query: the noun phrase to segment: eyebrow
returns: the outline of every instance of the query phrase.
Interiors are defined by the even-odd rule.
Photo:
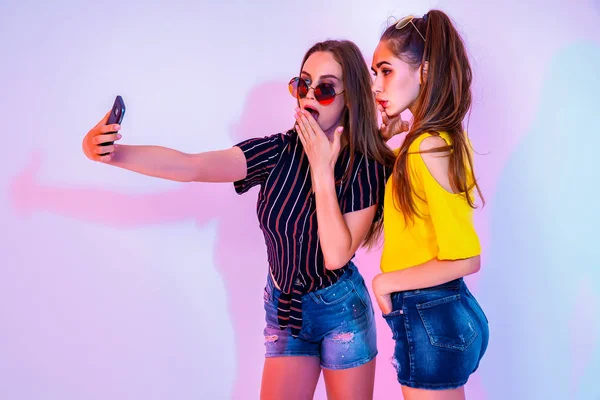
[[[382,65],[386,64],[391,66],[391,63],[390,63],[386,61],[382,61],[376,64],[376,68],[380,68]],[[371,68],[374,72],[374,68],[372,67]]]
[[[332,78],[338,81],[340,81],[340,79],[334,75],[330,74],[326,74],[319,77],[319,79]],[[303,71],[300,73],[306,75],[310,78],[308,79],[312,79],[311,75],[307,72],[306,71]]]

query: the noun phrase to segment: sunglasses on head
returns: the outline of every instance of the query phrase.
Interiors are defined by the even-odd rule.
[[[294,77],[289,81],[288,87],[291,95],[298,99],[302,99],[306,97],[310,89],[314,89],[314,98],[322,105],[329,105],[334,101],[336,96],[344,92],[344,90],[338,93],[336,93],[334,85],[330,83],[321,83],[314,88],[309,85],[308,80],[300,77]]]
[[[425,36],[421,33],[414,23],[413,20],[417,17],[410,15],[403,18],[399,21],[396,23],[395,27],[398,31],[404,28],[408,25],[411,24],[422,39],[426,42]],[[427,17],[427,13],[423,18],[424,18],[426,22]]]

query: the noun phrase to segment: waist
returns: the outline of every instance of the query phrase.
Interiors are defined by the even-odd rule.
[[[457,279],[444,283],[430,287],[400,291],[392,293],[392,297],[401,297],[401,298],[413,296],[418,295],[423,293],[432,292],[443,290],[456,290],[461,289],[465,287],[464,279],[462,277]]]
[[[324,294],[331,290],[334,290],[334,286],[339,282],[345,280],[350,280],[354,282],[359,282],[363,279],[356,266],[352,261],[347,266],[342,268],[343,272],[337,279],[332,279],[331,283],[328,281],[320,285],[316,285],[313,290],[309,290],[303,293],[304,296],[311,294],[315,295]],[[275,281],[270,270],[267,277],[267,289],[272,293],[274,298],[279,298],[282,292]]]

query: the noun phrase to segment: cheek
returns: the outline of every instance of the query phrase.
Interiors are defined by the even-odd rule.
[[[319,120],[319,124],[323,130],[328,129],[339,120],[341,116],[344,109],[344,98],[342,97],[337,99],[331,104],[327,106],[323,106],[320,111],[321,112]]]
[[[407,106],[415,100],[419,92],[419,87],[418,82],[415,82],[411,77],[404,75],[396,75],[386,80],[387,91],[391,97],[390,100],[400,105]]]
[[[332,104],[323,107],[325,113],[327,114],[328,118],[336,119],[339,118],[344,108],[344,100],[345,100],[343,96],[338,96]]]

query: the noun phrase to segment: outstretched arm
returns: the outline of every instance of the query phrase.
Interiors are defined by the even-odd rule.
[[[225,150],[191,154],[181,152],[173,149],[157,146],[146,146],[112,145],[104,146],[100,144],[121,140],[119,125],[105,125],[109,115],[108,112],[103,119],[85,135],[82,145],[83,152],[90,160],[98,161],[145,175],[181,182],[233,182],[244,179],[247,173],[245,156],[240,148],[235,147]]]

